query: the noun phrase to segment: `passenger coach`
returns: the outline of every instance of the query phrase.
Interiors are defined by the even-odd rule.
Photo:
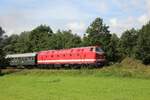
[[[36,57],[37,53],[25,53],[23,54],[11,54],[6,56],[6,59],[8,59],[10,65],[13,66],[27,66],[36,65]]]

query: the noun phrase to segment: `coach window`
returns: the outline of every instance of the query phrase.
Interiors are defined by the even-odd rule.
[[[33,57],[30,57],[31,60],[33,60]]]
[[[19,58],[17,59],[23,61],[25,59],[21,58]]]
[[[10,61],[14,62],[14,58],[10,58]]]
[[[15,59],[13,58],[11,58],[14,63],[15,61]]]
[[[16,60],[16,58],[12,58],[14,59],[15,62]]]
[[[22,60],[26,60],[26,58],[22,58]]]
[[[9,62],[14,62],[13,58],[12,60],[11,58]]]
[[[22,58],[22,62],[26,61],[25,60],[25,58]]]
[[[17,59],[19,58],[15,58],[15,61],[19,60]]]
[[[14,62],[17,62],[17,58],[14,58]]]
[[[24,58],[20,58],[22,62],[24,59]]]

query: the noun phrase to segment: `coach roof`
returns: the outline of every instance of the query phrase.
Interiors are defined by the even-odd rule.
[[[10,58],[21,57],[32,57],[36,56],[37,53],[24,53],[22,54],[12,54],[6,55],[6,58]]]

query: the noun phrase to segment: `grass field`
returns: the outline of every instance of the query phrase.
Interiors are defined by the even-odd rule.
[[[85,72],[69,70],[66,71],[62,70],[58,71],[56,70],[52,71],[40,70],[31,70],[29,71],[24,71],[6,75],[0,77],[0,100],[149,100],[150,96],[150,80],[148,79],[141,79],[125,77],[104,76],[99,74],[98,76],[94,74],[87,75],[87,73]]]
[[[87,69],[75,70],[36,70],[38,69],[30,70],[25,70],[18,72],[7,74],[0,76],[0,100],[149,100],[150,98],[150,67],[141,65],[139,64],[137,65],[127,60],[121,64],[118,65],[118,64],[108,68],[98,69],[90,69],[92,70]],[[125,63],[131,63],[127,65]],[[141,66],[143,67],[138,67]]]

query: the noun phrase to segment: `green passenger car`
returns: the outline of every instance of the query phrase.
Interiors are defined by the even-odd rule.
[[[8,59],[10,67],[11,66],[23,66],[32,65],[36,65],[36,55],[38,54],[34,53],[25,53],[23,54],[11,54],[6,56],[6,59]]]

